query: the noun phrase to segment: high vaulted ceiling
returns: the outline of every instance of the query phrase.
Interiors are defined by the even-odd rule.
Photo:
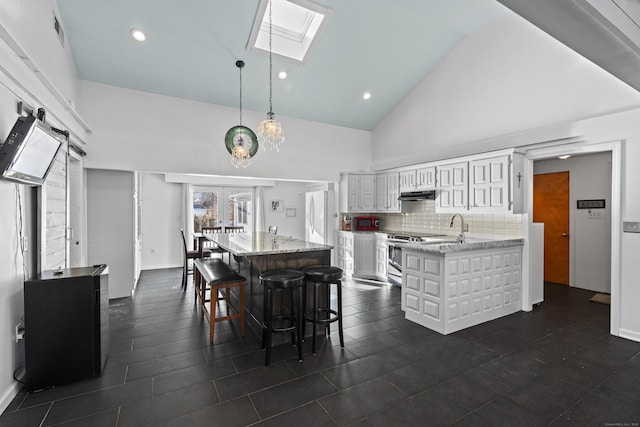
[[[72,50],[79,78],[116,86],[239,108],[239,74],[234,62],[241,58],[246,64],[243,70],[243,109],[268,112],[268,56],[246,49],[260,0],[57,0],[66,37]],[[274,57],[273,109],[277,117],[286,116],[370,131],[467,35],[510,12],[494,0],[317,0],[317,4],[332,9],[332,14],[325,29],[305,65],[296,64]],[[141,43],[133,40],[128,31],[135,27],[144,30],[148,39]],[[275,75],[280,69],[288,72],[288,78],[280,81]],[[371,99],[366,101],[361,97],[364,91],[371,91]]]

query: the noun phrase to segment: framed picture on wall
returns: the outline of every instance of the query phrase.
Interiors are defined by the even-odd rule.
[[[284,212],[284,201],[282,200],[270,200],[269,204],[271,213],[272,212],[277,212],[281,213]]]
[[[286,217],[295,217],[296,215],[296,208],[286,208],[285,213],[286,211]]]

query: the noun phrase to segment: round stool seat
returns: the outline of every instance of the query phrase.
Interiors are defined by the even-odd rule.
[[[309,280],[313,282],[333,282],[341,279],[343,274],[343,270],[337,267],[326,265],[317,265],[304,268],[303,272],[307,278]]]
[[[260,275],[261,282],[265,285],[279,288],[283,288],[293,286],[301,286],[306,275],[300,271],[283,269],[279,270],[268,271]]]
[[[313,287],[313,292],[312,303],[305,308],[304,321],[311,321],[313,326],[312,337],[312,353],[316,355],[316,340],[317,324],[323,325],[326,335],[330,336],[330,324],[337,321],[340,341],[340,346],[344,349],[344,344],[342,320],[342,286],[341,281],[343,274],[343,270],[337,267],[329,265],[315,265],[304,268],[303,271],[307,284]],[[334,309],[331,306],[331,288],[334,284],[337,292],[337,304]],[[324,293],[327,301],[321,302],[320,293]],[[303,333],[306,327],[303,324]],[[305,295],[307,290],[305,286]]]
[[[298,359],[302,361],[302,340],[303,333],[302,328],[304,321],[304,297],[305,274],[297,270],[281,269],[266,271],[259,276],[260,284],[264,287],[263,298],[263,325],[262,348],[266,350],[265,366],[269,366],[270,362],[272,333],[291,332],[293,342],[298,346]],[[288,297],[289,302],[277,307],[274,303],[274,292]],[[280,302],[285,302],[288,298],[282,298]]]

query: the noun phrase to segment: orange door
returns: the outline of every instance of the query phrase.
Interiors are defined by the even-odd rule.
[[[559,172],[546,174],[534,175],[533,208],[533,221],[544,223],[544,281],[568,285],[569,279],[569,172]]]

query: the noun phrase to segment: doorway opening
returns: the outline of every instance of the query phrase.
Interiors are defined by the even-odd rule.
[[[566,172],[569,176],[569,226],[566,238],[569,242],[569,287],[579,288],[598,293],[611,295],[610,318],[610,334],[619,335],[619,318],[620,314],[619,289],[620,266],[618,262],[620,253],[620,207],[621,141],[608,143],[588,144],[581,143],[531,150],[528,154],[531,170],[531,201],[529,212],[534,223],[538,219],[533,206],[533,199],[535,192],[536,176]],[[554,256],[545,252],[545,270],[550,264],[546,258]],[[550,279],[546,271],[547,281],[562,284],[562,280]],[[557,157],[568,154],[572,155],[563,161]],[[560,231],[559,239],[565,239]]]

